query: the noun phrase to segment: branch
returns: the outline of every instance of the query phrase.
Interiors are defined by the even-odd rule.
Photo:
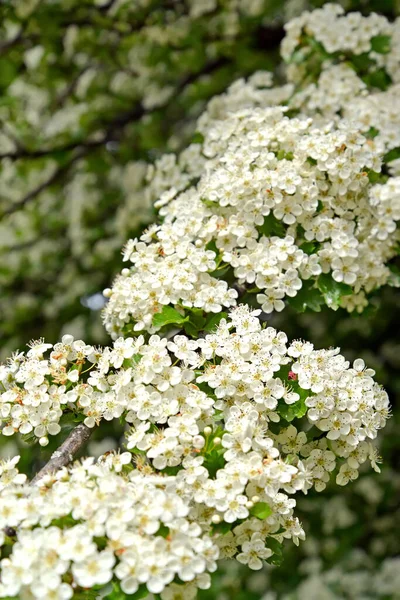
[[[73,164],[87,153],[87,149],[84,148],[83,150],[79,152],[66,164],[56,169],[52,175],[47,180],[31,191],[24,197],[7,209],[0,215],[0,219],[10,215],[22,208],[39,194],[54,183],[60,178],[66,175]]]
[[[85,444],[88,440],[93,430],[92,428],[88,428],[85,424],[81,423],[72,430],[66,439],[56,451],[52,455],[48,462],[34,477],[31,482],[33,484],[38,482],[45,476],[54,472],[69,464],[77,453]]]

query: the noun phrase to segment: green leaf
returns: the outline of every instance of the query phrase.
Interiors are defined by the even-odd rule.
[[[383,160],[384,163],[388,163],[399,158],[400,158],[400,148],[395,148],[393,149],[392,149],[384,155]]]
[[[264,218],[264,223],[257,228],[260,234],[269,237],[273,235],[280,237],[285,237],[286,233],[286,229],[283,223],[274,217],[275,216],[271,213]]]
[[[215,533],[219,533],[223,535],[225,535],[229,532],[231,531],[233,525],[234,524],[223,521],[222,522],[217,524],[213,524],[211,530],[211,535]]]
[[[383,68],[372,72],[368,74],[363,77],[364,82],[370,87],[379,89],[385,91],[392,82],[391,78]]]
[[[204,142],[204,138],[203,134],[199,132],[195,132],[192,138],[191,143],[196,144],[201,144]]]
[[[317,312],[321,312],[321,307],[325,302],[323,297],[318,289],[314,285],[314,281],[309,280],[303,281],[303,285],[295,297],[286,299],[287,303],[300,313],[304,312],[308,309]]]
[[[208,470],[210,477],[215,478],[217,471],[223,468],[225,464],[225,461],[223,455],[226,448],[218,447],[207,452],[204,457],[204,461],[203,466]]]
[[[187,313],[188,321],[184,325],[185,332],[190,336],[194,338],[198,336],[199,331],[203,330],[206,320],[203,309],[193,308],[195,309],[187,309]]]
[[[95,589],[91,588],[93,589],[88,589],[74,594],[74,600],[95,600],[99,597],[98,594],[98,589]]]
[[[206,332],[214,332],[223,318],[227,318],[227,313],[225,312],[221,312],[216,314],[211,314],[207,320],[203,329]]]
[[[293,156],[294,156],[292,152],[287,152],[284,150],[279,150],[276,155],[278,160],[282,160],[285,159],[291,161],[293,160]]]
[[[4,59],[0,59],[0,88],[6,88],[14,79],[17,75],[17,65],[11,59],[7,58],[2,58]]]
[[[369,139],[373,139],[379,134],[379,130],[374,127],[370,127],[368,131],[363,135]]]
[[[321,245],[319,242],[313,241],[306,241],[300,245],[300,249],[308,255],[309,255],[313,254],[317,252]]]
[[[377,63],[372,59],[368,53],[361,53],[363,54],[355,55],[351,55],[351,63],[356,70],[359,74],[368,73]]]
[[[378,53],[382,54],[386,54],[390,52],[391,48],[391,36],[385,35],[374,36],[371,40],[371,46],[372,50]]]
[[[160,526],[157,532],[156,531],[156,535],[165,538],[169,535],[170,531],[169,527],[168,527],[164,525],[160,525]]]
[[[175,324],[179,325],[184,323],[188,321],[190,317],[185,317],[174,308],[170,306],[164,306],[161,312],[154,315],[152,323],[154,326],[159,328],[169,324]]]
[[[268,503],[264,502],[258,502],[249,511],[251,515],[259,519],[263,520],[265,519],[272,514],[272,510]]]
[[[278,542],[275,538],[268,537],[266,541],[266,547],[270,548],[273,552],[273,555],[267,559],[268,563],[273,565],[278,566],[282,563],[283,559],[282,548],[282,544]]]
[[[369,169],[364,169],[367,173],[369,181],[374,184],[377,183],[385,183],[388,177],[383,174]]]
[[[349,295],[353,293],[353,289],[349,285],[342,283],[337,282],[333,279],[331,274],[322,274],[318,277],[317,281],[317,285],[322,294],[327,305],[334,310],[337,310],[339,308],[341,299],[344,296]]]
[[[147,597],[149,594],[148,590],[145,584],[140,585],[137,591],[133,594],[126,594],[122,591],[120,587],[119,582],[112,582],[113,588],[111,593],[104,597],[104,600],[140,600]]]
[[[307,411],[307,408],[305,404],[305,398],[301,398],[293,404],[288,405],[282,400],[278,405],[277,410],[278,414],[288,422],[292,421],[296,418],[300,418],[304,416]],[[292,390],[296,391],[297,394],[297,390]]]

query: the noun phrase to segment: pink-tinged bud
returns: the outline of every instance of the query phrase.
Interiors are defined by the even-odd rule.
[[[291,380],[297,380],[298,378],[297,374],[292,371],[289,371],[288,375],[288,379]]]

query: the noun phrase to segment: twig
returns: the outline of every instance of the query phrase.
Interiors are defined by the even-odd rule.
[[[92,428],[88,428],[85,424],[81,423],[73,429],[66,439],[54,453],[48,462],[34,477],[31,482],[33,484],[41,480],[45,476],[58,470],[70,463],[76,454],[84,445],[88,440],[93,430]]]
[[[87,153],[87,149],[84,148],[75,154],[68,163],[56,169],[52,175],[45,181],[37,187],[29,192],[27,195],[4,211],[0,216],[1,219],[12,214],[22,208],[39,194],[54,183],[61,177],[65,176],[68,172],[70,167]]]

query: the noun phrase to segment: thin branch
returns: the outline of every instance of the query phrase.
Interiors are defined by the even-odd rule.
[[[22,208],[33,199],[48,187],[67,174],[70,168],[73,164],[87,153],[87,149],[83,149],[72,157],[70,161],[64,165],[57,168],[49,178],[32,190],[21,199],[7,209],[0,215],[0,219],[10,215]]]
[[[33,484],[41,480],[45,476],[53,473],[72,462],[73,458],[89,439],[93,429],[87,427],[85,424],[81,423],[73,429],[66,439],[61,445],[53,454],[48,462],[34,477],[31,482]]]
[[[55,100],[55,104],[56,108],[62,107],[67,99],[73,94],[78,84],[80,79],[88,70],[91,66],[85,66],[67,85],[62,91],[59,96]]]

